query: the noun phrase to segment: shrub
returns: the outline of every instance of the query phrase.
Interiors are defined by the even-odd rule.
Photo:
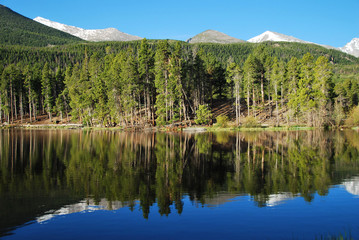
[[[246,128],[250,128],[259,127],[260,125],[255,117],[251,116],[247,116],[247,117],[243,119],[242,124],[242,126]]]
[[[220,115],[216,117],[216,120],[219,127],[223,127],[224,128],[228,126],[229,119],[228,116],[224,115]]]
[[[348,117],[346,121],[346,125],[351,126],[359,126],[359,106],[357,106],[353,108],[350,112]]]
[[[208,105],[199,105],[199,107],[197,111],[196,112],[196,116],[195,123],[198,124],[208,124],[212,116],[211,111],[208,107]]]

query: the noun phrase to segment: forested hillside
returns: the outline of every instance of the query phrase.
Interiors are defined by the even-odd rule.
[[[39,114],[47,113],[49,119],[56,115],[63,117],[71,117],[87,125],[122,126],[166,125],[171,123],[188,122],[195,119],[197,123],[209,123],[211,118],[209,113],[214,102],[219,100],[231,102],[236,116],[236,124],[241,125],[259,121],[259,113],[267,110],[267,117],[273,119],[275,125],[339,126],[352,114],[352,110],[358,105],[358,95],[359,85],[356,71],[359,59],[334,50],[330,50],[310,44],[287,43],[245,44],[188,44],[183,42],[162,40],[157,42],[144,40],[124,43],[90,43],[44,48],[5,46],[0,48],[1,63],[0,110],[1,120],[9,122],[31,116],[30,121],[34,121]]]
[[[43,25],[23,16],[0,4],[0,44],[9,45],[41,46],[56,45],[60,45],[78,42],[82,41],[82,40],[69,34],[63,32]]]
[[[0,63],[3,65],[36,62],[42,64],[49,63],[51,67],[64,66],[82,61],[85,55],[85,49],[88,55],[97,54],[100,58],[104,58],[109,53],[116,54],[127,49],[129,47],[133,48],[136,53],[140,47],[142,41],[132,41],[128,42],[113,42],[91,43],[85,43],[56,46],[49,48],[21,46],[0,45]],[[267,42],[259,45],[265,46],[269,55],[280,59],[287,62],[293,57],[301,58],[308,52],[316,58],[323,56],[327,57],[329,61],[337,66],[359,64],[359,59],[345,53],[335,50],[331,50],[312,44],[291,43],[277,42],[279,43]],[[224,66],[231,60],[240,65],[243,65],[248,56],[259,44],[247,43],[225,44],[210,44],[206,43],[190,44],[183,42],[179,42],[184,52],[191,52],[195,55],[201,48],[204,52],[213,54],[220,63]],[[160,40],[147,40],[148,44],[152,51],[155,51]],[[169,48],[173,49],[177,41],[169,40]]]

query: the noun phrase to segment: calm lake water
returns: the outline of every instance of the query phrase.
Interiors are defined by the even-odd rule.
[[[359,240],[359,134],[353,131],[335,132],[310,131],[288,132],[212,133],[127,133],[104,131],[61,130],[0,130],[0,237],[4,239],[317,239],[330,237],[349,236]]]

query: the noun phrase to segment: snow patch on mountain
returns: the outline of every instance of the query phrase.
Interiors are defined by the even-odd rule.
[[[359,38],[353,38],[352,40],[343,47],[340,48],[340,50],[351,55],[356,56],[354,57],[359,57]]]
[[[131,34],[124,33],[114,28],[101,29],[89,30],[73,26],[71,26],[56,22],[41,17],[37,17],[33,20],[45,25],[73,35],[87,41],[97,42],[102,41],[126,41],[141,40],[142,38],[137,36],[129,35]]]
[[[248,40],[248,42],[257,43],[268,41],[275,41],[282,42],[280,41],[287,42],[291,42],[308,43],[312,43],[307,41],[306,41],[296,38],[292,36],[285,35],[283,34],[270,31],[267,31],[259,35]]]

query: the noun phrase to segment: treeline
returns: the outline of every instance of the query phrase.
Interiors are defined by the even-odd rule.
[[[13,46],[7,45],[0,45],[0,65],[18,64],[27,65],[35,62],[44,65],[47,61],[52,69],[58,67],[64,68],[69,65],[73,65],[84,60],[85,50],[90,56],[96,53],[99,57],[104,58],[109,52],[116,54],[125,50],[129,47],[133,48],[137,53],[141,45],[141,41],[133,41],[129,42],[111,42],[89,43],[80,43],[67,45],[46,47]],[[272,56],[287,62],[293,57],[302,58],[308,51],[315,58],[322,56],[326,56],[331,63],[335,64],[336,68],[336,72],[343,72],[342,69],[347,69],[344,74],[349,74],[353,73],[352,66],[359,63],[359,59],[352,56],[336,50],[326,48],[312,44],[291,43],[279,42],[266,42],[260,44],[265,46],[268,52]],[[222,65],[226,65],[229,58],[239,65],[243,65],[248,56],[259,44],[247,43],[229,44],[216,44],[210,43],[188,44],[180,41],[182,48],[186,51],[198,52],[200,48],[206,53],[212,53]],[[148,45],[151,50],[155,51],[160,40],[148,40]],[[169,44],[172,48],[178,41],[169,40]]]
[[[351,64],[359,63],[359,59],[355,57],[334,49],[328,49],[318,45],[314,44],[306,44],[291,42],[265,42],[259,44],[264,45],[271,56],[276,57],[286,62],[288,62],[292,57],[301,58],[308,52],[316,58],[320,56],[326,56],[331,63],[344,65]],[[220,62],[225,63],[230,56],[236,64],[242,65],[245,61],[248,56],[258,45],[254,43],[244,43],[226,44],[204,43],[199,43],[197,44],[191,44],[192,48],[199,48],[206,52],[210,52],[214,54]]]
[[[47,113],[50,120],[55,113],[62,118],[70,116],[89,126],[98,125],[107,126],[124,125],[128,126],[152,124],[163,125],[199,118],[198,108],[202,113],[205,105],[212,107],[215,99],[231,100],[236,114],[236,122],[239,126],[250,117],[258,121],[260,112],[267,111],[266,116],[275,119],[275,125],[286,124],[306,124],[311,126],[340,125],[348,112],[358,104],[358,82],[351,77],[341,81],[333,81],[332,63],[323,55],[315,59],[309,52],[299,59],[294,56],[287,62],[272,55],[272,50],[265,45],[258,45],[248,56],[242,65],[230,57],[224,62],[210,51],[176,42],[170,43],[166,40],[150,43],[145,38],[141,43],[137,42],[134,49],[130,42],[117,49],[107,46],[105,52],[84,50],[83,58],[79,59],[82,54],[74,55],[73,62],[60,63],[56,66],[53,61],[42,64],[30,61],[26,64],[22,63],[0,66],[1,77],[0,94],[0,121],[12,122],[19,117],[22,122],[25,115],[30,116],[30,122],[36,119],[36,115]],[[204,119],[204,124],[210,119]]]

